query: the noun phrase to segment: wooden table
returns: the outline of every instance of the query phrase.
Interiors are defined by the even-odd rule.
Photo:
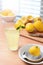
[[[15,52],[8,50],[8,49],[5,36],[4,29],[5,25],[1,23],[0,24],[0,65],[31,65],[24,62],[20,59],[18,55],[18,51],[13,51]],[[19,45],[19,47],[23,47],[22,46],[30,43],[31,44],[32,43],[39,44],[43,45],[42,43],[39,43],[30,39],[20,36]],[[41,65],[43,65],[42,63]],[[19,49],[18,48],[18,50],[19,50]]]

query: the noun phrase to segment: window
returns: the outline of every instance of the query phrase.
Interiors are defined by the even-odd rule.
[[[40,8],[41,2],[40,4],[41,0],[20,0],[20,15],[29,15],[27,14],[31,15],[30,14],[34,16],[39,16],[40,14]]]
[[[2,11],[3,9],[7,9],[7,8],[12,10],[12,11],[16,13],[16,15],[21,15],[19,16],[28,15],[39,16],[43,17],[43,0],[1,0],[0,1],[2,1]]]
[[[42,19],[43,17],[43,0],[41,0],[41,4],[40,15]]]

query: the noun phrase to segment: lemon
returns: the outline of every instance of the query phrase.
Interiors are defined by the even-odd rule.
[[[12,16],[13,15],[12,11],[8,9],[3,10],[1,13],[3,16],[9,16],[7,15]]]
[[[28,16],[27,17],[28,21],[31,21],[32,23],[33,18],[34,17],[30,15]]]
[[[35,23],[33,24],[37,31],[38,30],[39,32],[43,32],[43,22],[41,21],[35,21],[37,22],[33,22]]]
[[[10,16],[14,16],[14,13],[11,12],[7,15]]]
[[[31,55],[36,56],[40,56],[40,48],[37,46],[32,46],[31,48],[30,46],[29,52]]]
[[[41,18],[40,17],[36,17],[35,19],[34,17],[34,22],[39,21],[41,21]]]
[[[25,31],[32,32],[34,31],[34,27],[32,23],[27,23],[25,29],[27,30]]]
[[[27,21],[27,17],[26,16],[22,16],[21,19],[24,24],[25,24],[29,21]]]
[[[8,12],[5,10],[1,12],[1,15],[6,16],[8,15]]]
[[[16,25],[14,25],[16,29],[19,27],[24,28],[22,27],[26,27],[25,26],[21,20],[19,20],[14,24]]]

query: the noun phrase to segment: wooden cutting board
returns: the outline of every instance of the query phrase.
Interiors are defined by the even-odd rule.
[[[43,36],[42,38],[40,37],[36,37],[30,36],[30,35],[27,31],[23,29],[20,33],[20,36],[22,36],[30,39],[38,42],[43,43]],[[43,34],[42,32],[41,34]]]

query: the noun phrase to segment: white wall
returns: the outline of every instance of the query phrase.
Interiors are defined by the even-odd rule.
[[[19,9],[19,4],[18,6],[19,1],[17,0],[2,0],[2,9],[10,9],[18,15]]]
[[[0,1],[0,11],[2,7],[1,4],[2,6],[1,1],[1,0]]]

